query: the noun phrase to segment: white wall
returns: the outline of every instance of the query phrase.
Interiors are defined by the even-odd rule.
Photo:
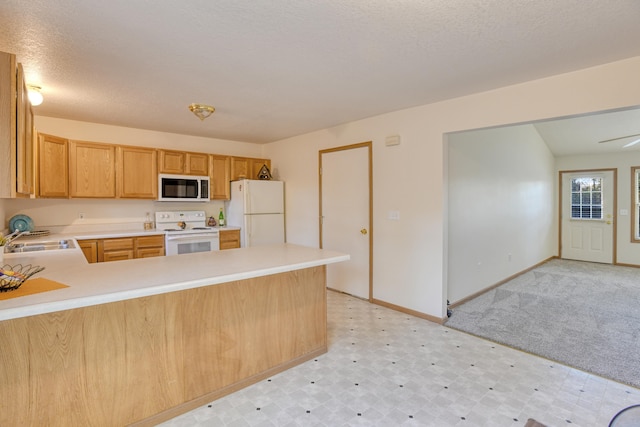
[[[477,94],[413,108],[353,122],[261,146],[252,144],[77,122],[36,116],[36,126],[39,131],[70,138],[94,141],[272,158],[274,172],[286,183],[287,239],[291,242],[313,246],[318,246],[318,150],[365,141],[373,140],[374,186],[374,298],[440,318],[446,315],[447,258],[446,157],[442,135],[450,132],[467,130],[640,105],[640,56],[626,60]],[[73,221],[74,211],[94,209],[111,209],[109,218],[133,215],[148,209],[157,210],[152,204],[129,209],[115,200],[96,207],[93,202],[71,200],[63,205],[70,208],[60,221]],[[23,207],[19,201],[4,200],[5,219]],[[401,135],[401,146],[384,147],[384,138],[390,135]],[[400,221],[386,220],[388,210],[400,211]],[[37,207],[39,214],[46,218],[47,207]]]
[[[556,195],[554,156],[531,124],[449,134],[448,139],[448,299],[454,303],[557,254]]]
[[[443,135],[449,132],[467,130],[633,106],[640,104],[640,56],[626,60],[477,94],[373,117],[267,144],[264,155],[277,162],[280,176],[287,184],[287,237],[289,241],[312,246],[318,246],[318,150],[373,140],[374,254],[374,298],[440,318],[446,316],[446,224],[448,212],[445,207],[446,194]],[[401,146],[384,147],[385,136],[401,135]],[[386,220],[387,210],[400,210],[401,221]]]
[[[588,155],[565,157],[557,157],[556,162],[556,171],[563,171],[608,168],[617,168],[617,203],[618,211],[615,218],[617,222],[617,263],[640,265],[640,243],[631,243],[631,223],[633,216],[633,207],[631,183],[631,167],[640,167],[640,151],[631,151],[627,153]],[[620,210],[627,210],[628,215],[620,215]]]
[[[95,229],[103,226],[108,229],[118,226],[125,228],[139,226],[142,230],[146,212],[187,209],[194,210],[203,210],[216,217],[224,202],[216,201],[208,203],[191,203],[157,202],[149,200],[36,199],[5,199],[0,205],[0,218],[6,229],[10,217],[18,213],[28,215],[33,219],[37,229],[65,229],[71,226],[77,229],[90,227]],[[40,132],[71,139],[118,144],[175,149],[189,151],[255,157],[262,157],[263,148],[261,145],[243,142],[198,137],[69,120],[40,116],[35,117],[35,127]],[[79,219],[79,213],[85,213],[85,219]]]

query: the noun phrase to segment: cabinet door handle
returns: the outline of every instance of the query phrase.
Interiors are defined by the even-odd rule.
[[[360,230],[361,234],[365,235],[367,234],[367,230],[364,228]]]

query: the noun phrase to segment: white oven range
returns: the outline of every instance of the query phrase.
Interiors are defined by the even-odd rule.
[[[219,231],[215,227],[206,227],[206,213],[203,211],[165,211],[155,213],[156,229],[161,230],[165,230],[165,251],[167,256],[190,253],[219,250]]]

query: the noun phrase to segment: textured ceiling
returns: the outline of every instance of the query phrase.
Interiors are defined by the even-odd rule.
[[[42,86],[46,102],[36,109],[37,115],[260,143],[268,142],[391,111],[455,97],[640,55],[640,1],[636,0],[275,0],[264,1],[228,0],[108,0],[3,0],[0,4],[0,50],[15,53],[24,66],[28,82]],[[218,111],[203,123],[186,108],[192,102],[212,104]]]

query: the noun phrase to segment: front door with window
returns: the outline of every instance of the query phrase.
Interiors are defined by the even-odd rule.
[[[561,240],[561,258],[604,263],[613,263],[615,198],[615,174],[611,169],[604,171],[590,171],[586,172],[562,173]]]

